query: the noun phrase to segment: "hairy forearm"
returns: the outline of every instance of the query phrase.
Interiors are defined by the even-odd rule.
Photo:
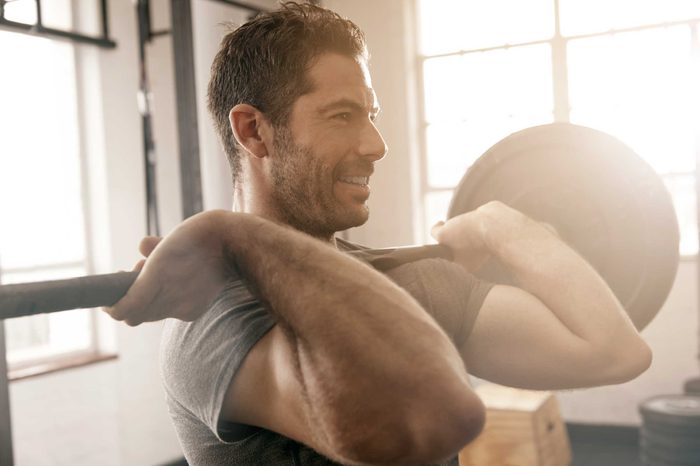
[[[511,209],[494,210],[493,206],[487,206],[482,210],[487,248],[512,272],[520,286],[541,300],[572,333],[598,348],[624,337],[636,337],[636,333],[626,313],[606,283],[590,265],[546,227]]]
[[[223,236],[224,249],[235,258],[235,262],[276,316],[296,352],[298,377],[307,397],[307,413],[312,423],[321,427],[318,434],[330,436],[322,441],[336,446],[358,432],[369,438],[378,433],[397,428],[397,423],[412,424],[411,416],[450,416],[449,410],[458,410],[460,406],[445,406],[445,411],[435,410],[436,400],[463,400],[468,389],[466,372],[458,353],[442,330],[409,295],[381,274],[362,263],[309,236],[252,216],[222,216],[222,231],[236,232]]]

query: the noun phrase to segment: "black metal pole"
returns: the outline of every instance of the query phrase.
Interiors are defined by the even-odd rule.
[[[115,48],[117,43],[106,38],[88,36],[67,31],[60,30],[52,28],[44,27],[39,28],[32,24],[26,24],[8,20],[0,16],[0,29],[7,29],[15,32],[22,33],[34,36],[39,36],[71,41],[72,42],[95,45],[104,48]]]
[[[40,30],[43,26],[43,20],[42,13],[41,0],[35,0],[36,8],[36,14],[37,18],[36,25]]]
[[[155,142],[153,133],[151,109],[151,95],[146,58],[146,46],[152,38],[151,30],[150,5],[150,0],[138,0],[136,5],[139,37],[139,72],[140,76],[139,91],[140,110],[142,122],[142,131],[145,179],[146,201],[146,213],[147,235],[160,235],[156,182],[156,159]]]
[[[0,319],[0,466],[13,466],[12,426],[10,409],[9,388],[8,372],[6,356],[6,348],[4,320]],[[1,272],[0,274],[0,284],[1,282]]]
[[[101,0],[100,4],[102,24],[102,36],[106,41],[109,36],[109,30],[108,9],[107,0]]]
[[[196,98],[191,4],[190,0],[171,0],[171,7],[172,19],[171,28],[174,58],[178,130],[180,157],[181,191],[183,220],[203,210],[201,175]]]
[[[255,14],[268,10],[245,2],[234,0],[213,0],[220,3],[224,3],[236,7],[249,11]],[[316,3],[312,1],[311,3]]]
[[[13,466],[13,448],[12,441],[9,391],[8,376],[6,358],[6,350],[4,326],[4,320],[0,320],[0,466]]]

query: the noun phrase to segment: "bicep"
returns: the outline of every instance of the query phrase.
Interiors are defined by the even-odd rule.
[[[588,385],[592,376],[585,371],[592,369],[589,344],[574,334],[537,298],[524,290],[510,286],[495,285],[486,297],[470,335],[459,349],[470,374],[500,384],[529,389],[555,389],[570,388]]]
[[[303,389],[294,370],[296,363],[292,345],[279,326],[275,325],[270,331],[255,344],[246,357],[230,384],[224,398],[221,416],[225,421],[265,428],[302,443],[323,453],[325,448],[313,437],[312,424],[308,418],[304,403]]]

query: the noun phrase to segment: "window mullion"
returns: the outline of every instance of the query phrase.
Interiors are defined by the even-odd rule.
[[[568,88],[567,40],[562,36],[560,28],[560,19],[559,0],[554,0],[554,9],[555,33],[551,43],[552,61],[552,84],[553,82],[554,121],[559,122],[569,122],[570,114],[570,108]]]

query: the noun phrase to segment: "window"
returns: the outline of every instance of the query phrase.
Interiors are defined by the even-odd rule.
[[[71,43],[0,30],[0,62],[3,66],[0,88],[0,201],[0,280],[3,284],[56,279],[82,275],[88,273],[84,210],[83,205],[78,109],[74,47]],[[95,317],[90,309],[5,320],[8,366],[13,377],[36,372],[37,364],[45,367],[58,359],[97,353]],[[5,19],[29,23],[36,20],[33,2],[17,1],[5,5]]]
[[[426,239],[431,225],[445,217],[453,189],[470,164],[495,143],[512,132],[532,126],[561,120],[596,128],[616,136],[630,146],[662,176],[672,195],[681,226],[681,254],[697,254],[695,166],[700,122],[700,48],[700,2],[693,0],[505,0],[417,0],[422,105],[424,151],[422,188]]]

